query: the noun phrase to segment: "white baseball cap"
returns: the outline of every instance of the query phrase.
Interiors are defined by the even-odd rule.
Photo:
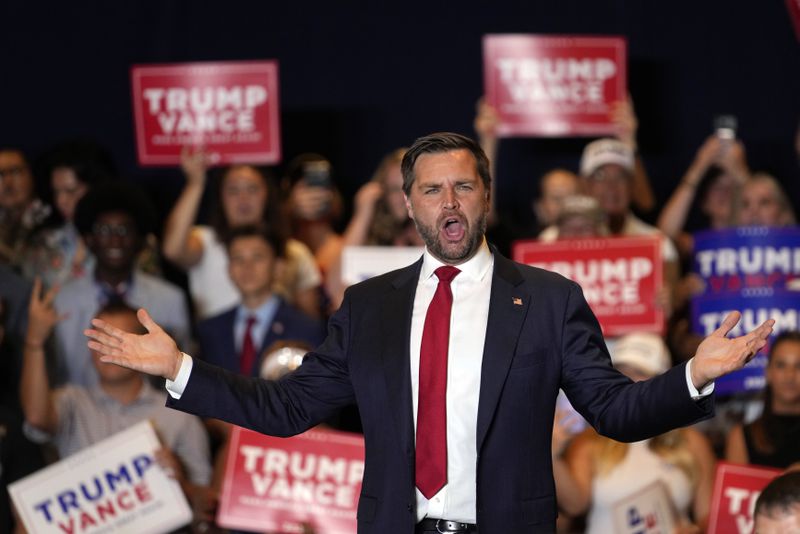
[[[630,172],[634,172],[634,155],[631,149],[619,140],[612,138],[603,138],[592,142],[587,145],[583,152],[580,165],[580,169],[582,176],[589,176],[602,166],[608,164],[615,164],[619,165]]]
[[[628,365],[651,376],[655,376],[665,372],[672,366],[669,351],[662,337],[653,333],[637,332],[620,337],[611,348],[612,363],[616,366],[621,365]]]

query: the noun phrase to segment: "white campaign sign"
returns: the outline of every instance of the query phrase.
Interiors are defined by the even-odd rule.
[[[399,247],[377,246],[367,246],[359,247],[349,246],[344,248],[342,263],[342,281],[347,285],[351,285],[381,274],[410,265],[419,259],[424,251],[424,247]]]
[[[114,534],[125,533],[153,533],[168,532],[190,522],[193,515],[178,483],[169,477],[155,464],[154,451],[161,447],[150,421],[145,421],[114,435],[10,485],[9,492],[27,531],[38,534],[45,533],[73,534],[92,533]]]

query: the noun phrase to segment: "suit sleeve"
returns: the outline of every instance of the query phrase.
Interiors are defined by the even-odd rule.
[[[353,403],[355,398],[348,370],[347,353],[350,333],[349,302],[346,298],[340,309],[330,320],[327,337],[320,347],[306,355],[301,366],[294,372],[286,375],[277,381],[273,381],[241,376],[196,359],[188,384],[180,399],[167,398],[167,406],[200,416],[216,418],[266,434],[278,436],[289,436],[301,433],[334,415],[341,407]]]
[[[635,383],[613,368],[598,322],[585,300],[580,287],[571,282],[562,324],[562,386],[574,407],[602,434],[618,441],[638,441],[713,416],[713,396],[696,401],[691,398],[685,379],[685,362],[650,380]]]

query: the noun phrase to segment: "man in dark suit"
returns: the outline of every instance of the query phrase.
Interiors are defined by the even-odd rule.
[[[229,259],[228,266],[229,275],[240,294],[240,303],[229,310],[199,322],[197,330],[200,350],[202,359],[214,365],[249,376],[259,376],[261,354],[276,341],[289,340],[303,342],[316,347],[324,338],[324,329],[321,323],[293,307],[272,292],[272,286],[275,273],[284,257],[285,242],[274,232],[260,226],[246,226],[232,230],[226,244]]]
[[[576,284],[552,273],[511,262],[491,249],[483,238],[489,206],[490,165],[475,142],[457,134],[434,134],[417,140],[405,155],[402,165],[407,208],[426,244],[425,255],[413,265],[351,287],[329,324],[326,342],[305,357],[302,367],[276,382],[246,379],[191,360],[142,310],[139,317],[150,333],[144,337],[131,335],[97,321],[87,333],[90,347],[103,352],[105,360],[169,378],[170,405],[203,416],[221,417],[274,435],[290,435],[303,431],[355,399],[361,412],[367,454],[358,512],[358,533],[410,533],[445,532],[499,534],[555,531],[556,505],[550,450],[555,400],[560,386],[575,407],[600,432],[619,440],[639,440],[711,415],[713,400],[708,395],[713,379],[741,366],[764,345],[773,322],[769,320],[748,335],[728,340],[726,334],[739,320],[734,312],[703,342],[693,360],[649,381],[633,383],[613,369],[598,324]]]

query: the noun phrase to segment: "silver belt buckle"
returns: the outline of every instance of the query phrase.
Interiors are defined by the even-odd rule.
[[[466,524],[448,520],[438,519],[435,525],[436,529],[439,534],[445,534],[455,532],[467,532]],[[443,524],[444,526],[440,528],[440,524]],[[445,528],[445,530],[441,530],[441,528]]]

